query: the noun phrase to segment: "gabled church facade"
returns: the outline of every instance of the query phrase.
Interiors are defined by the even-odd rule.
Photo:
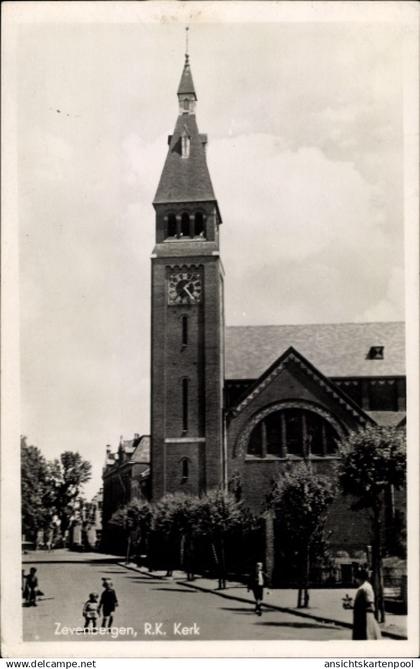
[[[179,112],[174,131],[168,139],[168,153],[154,200],[156,237],[152,257],[151,442],[152,499],[157,500],[167,493],[183,492],[197,496],[217,487],[227,489],[233,480],[238,481],[244,502],[256,512],[260,512],[274,479],[295,462],[310,460],[315,471],[333,476],[338,457],[337,441],[348,432],[372,424],[405,425],[404,327],[403,323],[370,323],[245,327],[224,327],[224,274],[219,245],[222,218],[212,185],[206,161],[207,136],[199,132],[195,115],[197,98],[187,55],[178,91]],[[370,543],[367,521],[349,511],[348,501],[339,498],[330,514],[331,539],[337,550],[352,555]]]

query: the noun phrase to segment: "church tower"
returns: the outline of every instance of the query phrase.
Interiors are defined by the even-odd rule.
[[[197,98],[187,54],[178,90],[179,113],[173,134],[168,137],[169,150],[154,200],[156,236],[152,257],[151,402],[151,446],[152,494],[154,501],[167,493],[181,492],[197,495],[225,484],[225,466],[223,416],[224,351],[223,272],[219,249],[219,227],[222,222],[206,161],[207,136],[199,133],[195,113]]]

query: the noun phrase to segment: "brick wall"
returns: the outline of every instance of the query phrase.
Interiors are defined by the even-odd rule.
[[[331,415],[343,431],[357,428],[360,424],[350,411],[302,369],[291,361],[270,384],[258,395],[235,417],[229,421],[228,434],[229,473],[238,472],[241,482],[244,499],[247,505],[257,513],[261,512],[274,481],[292,464],[291,460],[272,457],[248,459],[239,439],[258,412],[266,407],[282,402],[293,401],[306,403],[306,407],[316,407]],[[371,542],[369,520],[366,514],[360,512],[356,513],[349,510],[350,500],[337,498],[330,510],[327,529],[332,532],[331,543],[351,552]],[[335,478],[335,468],[339,457],[325,457],[311,459],[313,470],[317,473]]]
[[[182,490],[196,494],[220,484],[222,477],[222,390],[223,386],[222,343],[223,319],[221,281],[221,265],[218,255],[182,256],[183,243],[180,243],[178,257],[156,257],[152,259],[152,366],[151,439],[152,499],[158,499],[167,492]],[[179,268],[193,265],[194,272],[200,272],[202,283],[201,301],[195,304],[168,305],[167,294],[168,276]],[[187,378],[189,383],[188,420],[188,430],[184,429],[182,417],[182,378]],[[178,480],[182,457],[189,458],[190,472],[188,485]],[[188,343],[185,347],[182,342],[182,316],[188,317]]]

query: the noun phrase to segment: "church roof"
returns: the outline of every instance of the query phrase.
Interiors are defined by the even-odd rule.
[[[216,200],[211,181],[206,160],[205,147],[206,137],[199,134],[195,114],[183,114],[178,117],[174,133],[170,138],[169,149],[153,204],[184,202],[212,201]],[[181,138],[184,133],[190,138],[190,149],[188,157],[182,157]]]
[[[225,357],[226,363],[225,376],[226,380],[241,379],[258,379],[276,359],[291,346],[304,356],[327,377],[350,377],[401,376],[405,375],[405,330],[403,322],[376,322],[374,323],[348,323],[292,325],[244,326],[227,327],[225,337]],[[373,359],[369,356],[372,347],[383,347],[383,359]]]
[[[193,94],[197,100],[191,70],[189,63],[189,58],[186,54],[186,58],[180,82],[177,93],[179,97],[179,95]]]

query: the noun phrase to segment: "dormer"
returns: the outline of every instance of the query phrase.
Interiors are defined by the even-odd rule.
[[[370,347],[367,357],[367,359],[374,360],[383,360],[384,358],[384,346],[380,346],[376,345]]]
[[[185,125],[182,133],[181,136],[181,157],[185,159],[185,158],[189,158],[190,155],[191,137],[186,126]]]

